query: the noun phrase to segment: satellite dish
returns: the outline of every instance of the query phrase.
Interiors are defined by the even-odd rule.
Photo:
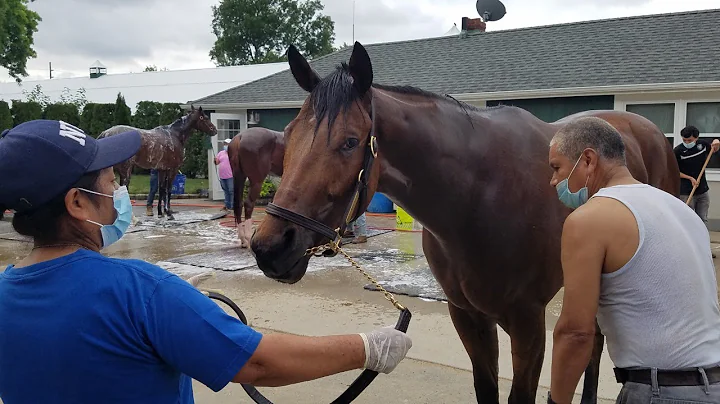
[[[506,13],[506,9],[503,3],[499,0],[477,0],[476,7],[478,13],[482,17],[485,22],[494,21],[500,20]]]

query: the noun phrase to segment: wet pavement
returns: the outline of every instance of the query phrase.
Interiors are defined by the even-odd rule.
[[[360,332],[396,323],[398,312],[377,292],[367,290],[368,281],[341,257],[311,259],[306,277],[295,285],[286,285],[267,279],[257,267],[249,250],[238,248],[233,218],[218,218],[222,213],[218,206],[210,207],[208,201],[185,200],[174,203],[176,221],[145,216],[145,207],[134,207],[134,213],[139,221],[124,238],[102,253],[121,258],[139,258],[158,265],[185,278],[210,271],[214,276],[199,286],[204,289],[218,290],[230,297],[243,309],[252,326],[263,332],[278,332],[307,335],[319,335]],[[366,244],[344,246],[345,250],[383,285],[398,293],[397,298],[413,312],[409,333],[415,343],[407,359],[390,375],[381,375],[356,402],[369,403],[380,400],[403,403],[475,402],[470,363],[448,315],[444,295],[430,273],[422,250],[420,233],[391,231],[395,225],[394,217],[368,216],[368,226],[375,231]],[[357,371],[344,374],[285,388],[262,389],[271,399],[283,403],[328,403],[356,377]],[[7,218],[0,222],[0,271],[30,252],[31,244],[14,233]],[[546,312],[546,350],[537,403],[543,402],[549,384],[552,332],[561,308],[562,291],[548,305]],[[195,382],[196,400],[200,403],[227,403],[250,402],[240,387],[232,384],[217,394]],[[499,329],[500,355],[501,397],[507,398],[512,374],[509,337]],[[601,367],[600,397],[612,402],[620,387],[614,380],[611,363],[606,350]],[[264,218],[264,210],[256,208],[254,219],[256,223]],[[720,234],[712,234],[713,247],[720,247]]]

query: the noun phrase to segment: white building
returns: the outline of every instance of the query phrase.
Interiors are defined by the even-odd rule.
[[[114,103],[118,93],[122,93],[133,114],[139,101],[146,101],[184,103],[190,100],[198,99],[234,87],[248,83],[284,70],[288,69],[287,63],[279,63],[182,70],[116,74],[107,74],[108,69],[97,60],[89,69],[88,77],[58,78],[44,80],[0,83],[0,99],[10,103],[12,99],[26,100],[23,90],[30,91],[37,85],[41,86],[42,92],[50,98],[51,102],[57,102],[66,87],[72,95],[81,88],[85,88],[85,95],[88,102],[99,103]]]

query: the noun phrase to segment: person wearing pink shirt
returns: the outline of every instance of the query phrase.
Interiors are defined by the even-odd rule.
[[[232,139],[224,139],[224,149],[218,153],[213,162],[218,166],[218,175],[224,194],[224,205],[223,210],[228,211],[233,209],[233,193],[234,191],[233,176],[227,152],[228,146]]]

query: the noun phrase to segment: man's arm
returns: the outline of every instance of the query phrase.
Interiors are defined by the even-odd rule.
[[[602,232],[596,224],[602,221],[597,217],[598,207],[589,204],[574,212],[567,218],[563,228],[561,243],[561,257],[564,279],[564,295],[561,314],[554,330],[551,378],[551,394],[553,401],[559,404],[571,403],[575,389],[583,372],[589,363],[593,348],[602,269],[605,256],[605,247],[600,239]]]
[[[262,386],[280,386],[313,379],[352,369],[366,368],[385,373],[391,373],[413,345],[408,335],[390,328],[381,328],[368,333],[321,337],[309,337],[277,334],[263,335],[225,313],[223,309],[200,292],[191,284],[175,276],[169,276],[159,282],[145,308],[145,315],[138,327],[144,330],[152,349],[167,363],[181,372],[203,383],[215,392],[219,391],[231,381]]]
[[[364,342],[360,335],[348,335],[317,337],[307,337],[291,335],[270,334],[264,335],[253,355],[234,378],[232,382],[250,384],[256,386],[264,386],[275,387],[312,380],[350,370],[363,368],[365,361],[365,353]]]

